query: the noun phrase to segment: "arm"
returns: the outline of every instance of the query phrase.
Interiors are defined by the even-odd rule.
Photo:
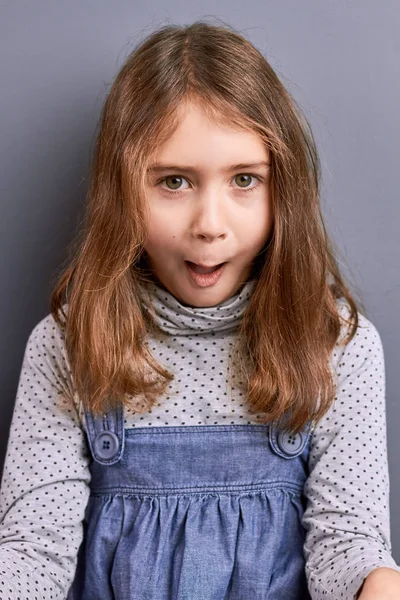
[[[316,425],[311,443],[309,462],[309,475],[305,487],[307,505],[303,518],[303,523],[307,531],[305,544],[306,572],[310,593],[314,600],[324,600],[328,597],[343,600],[353,600],[368,574],[382,566],[400,572],[391,554],[389,511],[389,479],[387,458],[384,355],[380,336],[374,325],[359,313],[360,323],[355,336],[346,347],[339,347],[334,354],[337,372],[337,393],[333,404],[328,412]],[[361,600],[370,600],[366,597],[360,595]]]
[[[77,553],[83,536],[82,521],[89,494],[90,473],[88,467],[88,455],[85,438],[73,400],[71,381],[61,333],[52,316],[48,315],[33,329],[26,346],[20,377],[10,433],[0,495],[0,597],[9,600],[38,598],[45,600],[65,598],[75,572]]]

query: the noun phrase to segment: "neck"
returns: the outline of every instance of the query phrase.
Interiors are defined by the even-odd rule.
[[[248,280],[235,294],[228,299],[212,307],[194,307],[183,303],[174,296],[159,282],[150,282],[146,284],[150,306],[144,305],[145,309],[151,313],[159,328],[164,331],[173,335],[192,335],[196,333],[229,330],[237,328],[256,284],[256,280]]]

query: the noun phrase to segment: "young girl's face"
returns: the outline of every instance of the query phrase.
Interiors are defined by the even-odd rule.
[[[146,188],[149,205],[148,237],[145,247],[148,261],[155,276],[181,303],[196,307],[211,307],[228,299],[237,292],[248,279],[254,258],[262,249],[272,233],[273,220],[269,189],[270,169],[269,153],[258,135],[218,124],[210,120],[200,107],[188,103],[178,127],[170,138],[159,146],[148,170]],[[189,263],[210,267],[225,263],[217,282],[193,273]]]

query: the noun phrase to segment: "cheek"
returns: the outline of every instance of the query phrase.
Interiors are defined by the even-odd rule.
[[[178,236],[176,230],[172,227],[173,224],[169,218],[164,220],[152,220],[149,227],[148,232],[147,241],[145,245],[145,248],[150,255],[161,255],[167,251],[174,249]]]
[[[247,245],[249,250],[257,250],[264,245],[271,235],[273,230],[273,218],[270,210],[265,210],[260,211],[250,219],[246,221],[242,221],[240,228],[242,241],[244,245]]]

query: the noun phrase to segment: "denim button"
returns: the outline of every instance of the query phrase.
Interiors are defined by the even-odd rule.
[[[119,449],[120,445],[117,435],[110,431],[104,431],[99,433],[94,440],[94,449],[96,453],[100,459],[111,459],[115,457]]]
[[[277,441],[280,448],[283,452],[289,455],[295,455],[299,451],[302,446],[303,442],[303,433],[299,432],[295,434],[284,431],[280,431],[277,437]]]

